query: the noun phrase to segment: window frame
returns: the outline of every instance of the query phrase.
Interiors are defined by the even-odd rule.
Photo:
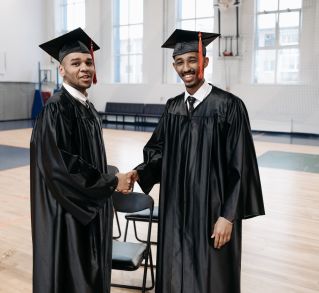
[[[120,84],[139,84],[143,83],[143,60],[144,52],[143,48],[144,30],[144,8],[143,6],[142,18],[142,22],[134,22],[130,23],[129,18],[129,12],[127,16],[128,20],[126,24],[120,24],[120,1],[116,0],[113,0],[113,12],[112,37],[112,41],[113,45],[112,48],[113,70],[113,82]],[[141,26],[142,30],[142,46],[141,53],[131,53],[129,49],[127,53],[121,53],[120,40],[120,29],[127,27],[129,33],[131,26]],[[129,68],[133,66],[131,61],[132,57],[137,57],[135,56],[140,56],[142,61],[140,65],[141,65],[141,77],[139,81],[131,81],[131,71],[127,70],[124,74],[126,75],[126,81],[121,81],[121,75],[123,74],[121,71],[121,62],[119,61],[123,57],[127,57],[128,59],[127,63]],[[131,46],[132,38],[128,37],[128,42],[127,46],[130,48]],[[133,0],[127,0],[130,1],[135,1]],[[130,11],[130,9],[127,10]]]
[[[274,10],[264,11],[258,11],[258,0],[256,0],[255,23],[255,36],[254,57],[253,84],[263,84],[267,85],[278,84],[296,84],[300,83],[300,50],[301,44],[300,42],[301,38],[302,22],[302,18],[303,0],[300,8],[294,8],[280,9],[280,0],[278,0],[278,9]],[[295,80],[284,81],[280,80],[279,76],[280,72],[278,69],[280,51],[286,49],[296,49],[299,55],[298,65],[299,63],[298,74],[298,78]],[[287,13],[299,12],[299,26],[289,27],[289,29],[294,28],[298,28],[298,43],[290,45],[289,44],[283,45],[280,44],[280,30],[282,30],[279,25],[280,19],[280,15],[289,12]],[[275,51],[274,79],[273,82],[258,82],[257,61],[257,54],[262,51]],[[262,15],[270,15],[275,14],[275,27],[274,31],[275,35],[275,39],[274,46],[265,46],[263,47],[259,46],[259,37],[262,30],[258,29],[258,17]]]
[[[62,17],[61,20],[61,32],[64,33],[65,33],[77,28],[77,27],[81,27],[84,29],[85,29],[86,23],[86,1],[84,0],[60,0],[60,8]],[[83,20],[75,25],[73,26],[68,27],[68,9],[71,5],[75,5],[73,4],[79,4],[84,5],[84,20]],[[83,24],[84,22],[84,26]]]

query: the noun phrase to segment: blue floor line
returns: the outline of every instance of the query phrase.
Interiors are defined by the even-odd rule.
[[[258,163],[259,167],[266,167],[270,168],[297,171],[313,173],[319,173],[319,155],[315,154],[310,154],[298,153],[279,151],[269,151],[258,157]]]
[[[9,146],[5,145],[0,145],[0,170],[4,170],[19,167],[25,166],[30,164],[30,152],[29,148],[25,148]]]

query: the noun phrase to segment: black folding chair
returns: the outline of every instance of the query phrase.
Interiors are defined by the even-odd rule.
[[[154,269],[150,245],[152,221],[154,205],[153,199],[148,195],[142,193],[132,192],[128,195],[124,195],[118,192],[114,192],[112,196],[113,198],[113,204],[115,211],[123,213],[133,213],[148,209],[149,211],[147,234],[147,239],[145,243],[141,242],[137,243],[124,240],[125,241],[113,240],[112,265],[112,269],[117,270],[134,271],[138,269],[142,266],[143,268],[143,275],[142,286],[130,285],[126,284],[112,283],[111,286],[132,289],[142,290],[143,293],[147,290],[152,290],[154,287]],[[150,269],[151,277],[151,282],[150,286],[146,286],[147,275],[148,269]],[[148,260],[150,264],[148,268]],[[142,265],[144,260],[144,267]]]
[[[118,239],[120,238],[122,234],[121,235],[121,230],[119,222],[118,214],[117,214],[116,210],[114,210],[114,214],[115,220],[117,224],[116,226],[117,226],[118,235],[116,236],[115,237],[113,233],[113,239]],[[108,174],[114,174],[119,173],[119,169],[115,166],[111,165],[107,165],[107,170]]]

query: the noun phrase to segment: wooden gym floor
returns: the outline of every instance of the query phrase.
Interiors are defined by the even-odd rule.
[[[256,218],[244,221],[243,228],[242,283],[242,293],[319,293],[319,147],[318,142],[307,144],[307,139],[292,142],[291,140],[274,138],[265,140],[261,133],[254,136],[256,149],[259,160],[266,212],[266,216]],[[0,184],[1,188],[0,203],[0,292],[7,293],[32,293],[32,256],[29,195],[29,160],[27,156],[28,152],[31,128],[13,129],[6,127],[0,133]],[[145,132],[110,129],[104,129],[104,137],[107,151],[108,163],[117,166],[123,172],[132,169],[142,160],[142,149],[152,133]],[[116,281],[126,280],[131,283],[138,283],[141,276],[141,271],[130,273],[114,272],[112,278]],[[136,292],[138,291],[112,288],[111,293]],[[158,185],[150,193],[158,201]],[[156,226],[152,234],[156,236]]]

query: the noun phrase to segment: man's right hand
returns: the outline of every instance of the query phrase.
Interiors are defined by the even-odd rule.
[[[118,184],[116,190],[124,194],[127,194],[133,191],[134,184],[137,179],[137,172],[134,170],[127,173],[118,173],[114,175],[118,178]]]
[[[223,246],[228,242],[230,242],[233,225],[230,221],[223,217],[219,217],[213,228],[213,233],[211,237],[212,238],[214,238],[214,248],[220,249]]]

